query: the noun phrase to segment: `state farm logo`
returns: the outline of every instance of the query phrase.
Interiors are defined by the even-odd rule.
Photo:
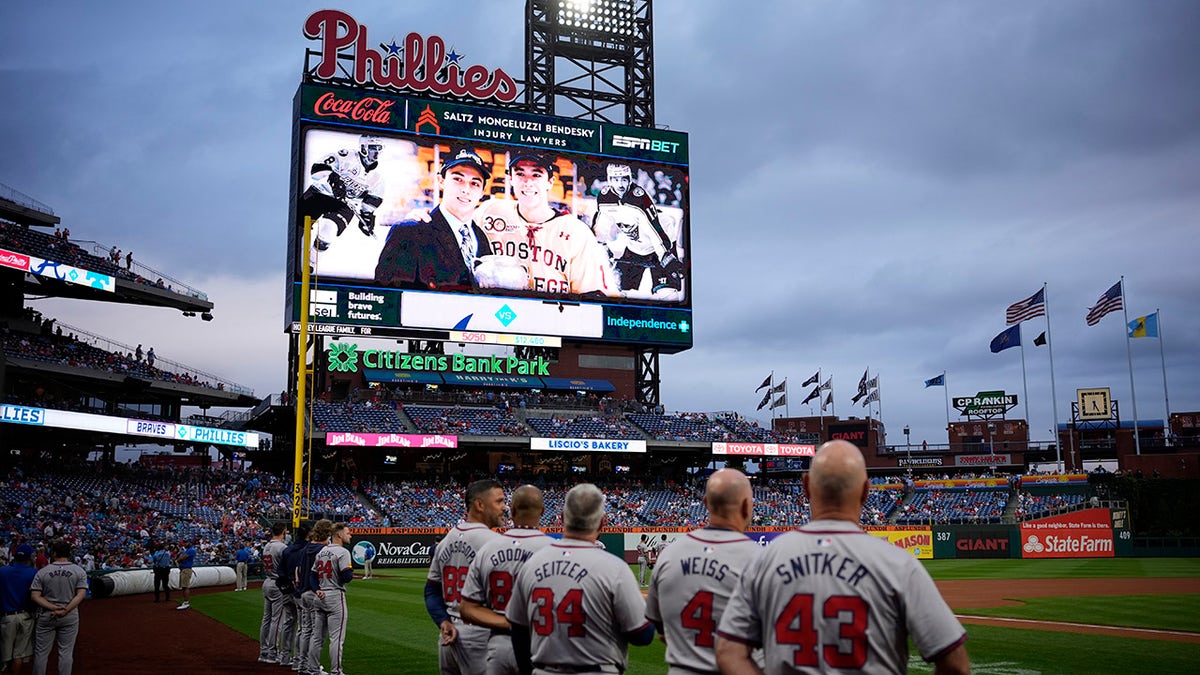
[[[1030,535],[1023,546],[1023,550],[1027,553],[1040,553],[1044,551],[1045,547],[1036,535]]]
[[[6,250],[0,249],[0,266],[3,266],[24,271],[29,271],[30,264],[30,260],[29,256]]]
[[[357,100],[339,98],[332,92],[326,92],[316,99],[313,110],[315,115],[325,117],[335,117],[341,119],[383,125],[390,125],[394,101],[373,97],[368,97]]]
[[[613,135],[612,142],[614,147],[636,149],[662,153],[676,153],[679,145],[678,142],[663,141],[631,136],[617,135]]]

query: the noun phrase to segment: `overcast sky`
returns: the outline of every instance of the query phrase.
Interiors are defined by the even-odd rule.
[[[1122,313],[1086,327],[1086,309],[1124,274],[1129,319],[1160,309],[1172,411],[1200,411],[1200,39],[1200,2],[1183,1],[941,1],[921,2],[656,0],[654,7],[657,123],[690,133],[695,349],[662,359],[663,398],[668,410],[736,411],[768,422],[754,389],[770,372],[789,381],[792,416],[811,413],[798,384],[819,369],[833,380],[837,414],[866,414],[849,401],[865,368],[880,376],[883,419],[897,444],[907,423],[914,441],[945,442],[943,389],[923,387],[922,381],[947,370],[950,397],[1000,389],[1024,398],[1020,349],[991,354],[988,342],[1005,327],[1004,308],[1047,285],[1060,420],[1066,421],[1077,387],[1111,387],[1125,418],[1133,417]],[[523,0],[491,0],[317,3],[296,1],[110,2],[5,3],[0,9],[1,182],[52,206],[76,239],[134,251],[137,260],[207,292],[216,305],[211,324],[184,318],[176,311],[61,301],[30,301],[61,321],[130,344],[154,345],[158,354],[252,387],[261,395],[284,388],[287,342],[282,332],[292,97],[300,79],[305,47],[301,22],[314,10],[332,5],[350,12],[380,40],[412,32],[441,35],[471,62],[523,75]],[[1053,424],[1049,351],[1031,343],[1047,322],[1038,317],[1023,326],[1033,439],[1048,439]],[[1139,417],[1163,419],[1166,407],[1158,339],[1131,343]]]

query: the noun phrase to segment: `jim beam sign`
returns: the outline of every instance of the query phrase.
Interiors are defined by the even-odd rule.
[[[1017,405],[1018,397],[1014,394],[1007,394],[1003,391],[986,391],[977,393],[974,397],[953,397],[952,402],[953,406],[964,416],[970,419],[989,419],[1002,416]]]
[[[1112,420],[1111,395],[1109,388],[1090,388],[1088,389],[1077,389],[1078,420],[1085,421]]]
[[[401,42],[392,36],[389,42],[379,41],[373,46],[366,27],[343,11],[325,9],[312,13],[305,22],[303,31],[306,38],[319,42],[318,54],[320,59],[310,73],[319,80],[332,80],[348,72],[354,83],[386,89],[497,101],[508,103],[514,101],[518,94],[516,81],[502,69],[491,69],[479,64],[465,66],[462,55],[452,48],[448,49],[443,39],[437,36],[424,37],[417,33],[409,33]],[[352,60],[352,68],[345,62]]]

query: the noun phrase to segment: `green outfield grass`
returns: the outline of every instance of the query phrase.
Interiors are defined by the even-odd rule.
[[[968,647],[976,672],[1014,674],[1200,672],[1200,645],[968,625]],[[385,576],[351,583],[347,592],[350,609],[344,666],[348,673],[435,673],[437,669],[437,631],[424,608],[423,589],[426,570],[383,570]],[[1189,595],[1170,596],[1120,596],[1077,599],[1032,599],[1024,606],[969,611],[974,614],[1200,631],[1200,597]],[[953,579],[986,578],[1164,577],[1200,577],[1200,559],[1107,559],[1103,560],[1048,560],[926,561],[935,578]],[[257,640],[262,597],[257,593],[224,593],[193,596],[192,607]],[[666,673],[663,644],[657,641],[649,647],[630,649],[630,675],[646,675]],[[931,672],[931,668],[914,656],[911,672]]]
[[[1179,594],[1170,596],[1154,595],[1101,596],[1031,598],[1023,600],[1024,605],[996,608],[963,609],[958,612],[964,614],[1065,622],[1094,623],[1127,627],[1200,632],[1200,594]],[[1102,622],[1092,618],[1101,616]],[[1019,589],[1013,592],[1019,596]]]

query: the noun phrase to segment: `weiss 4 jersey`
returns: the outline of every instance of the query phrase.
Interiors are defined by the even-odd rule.
[[[468,577],[470,565],[484,545],[501,536],[482,523],[460,520],[444,537],[435,550],[427,580],[442,584],[443,599],[449,614],[456,619],[460,618],[460,607],[463,589]]]
[[[671,667],[671,673],[712,672],[717,670],[714,650],[717,626],[745,568],[763,549],[743,533],[725,529],[707,527],[689,533],[669,545],[660,555],[652,576],[646,602],[646,618],[663,627],[667,645],[666,660]]]
[[[529,626],[532,660],[535,666],[567,672],[595,672],[597,666],[626,671],[628,643],[624,635],[646,627],[645,603],[636,579],[624,560],[586,541],[563,539],[543,548],[527,560],[516,581],[516,589],[505,613],[511,623]]]
[[[528,270],[531,290],[544,293],[569,294],[600,293],[607,296],[619,296],[619,291],[607,251],[596,239],[591,230],[574,215],[558,215],[542,223],[530,223],[520,216],[516,200],[494,199],[486,202],[477,209],[474,220],[487,234],[493,254],[516,258]]]
[[[960,645],[967,636],[924,568],[913,555],[844,521],[819,520],[774,539],[748,566],[720,621],[718,632],[721,637],[764,648],[765,673],[817,673],[840,669],[868,674],[906,672],[908,663],[907,641],[900,636],[908,634],[924,659],[930,660]]]

